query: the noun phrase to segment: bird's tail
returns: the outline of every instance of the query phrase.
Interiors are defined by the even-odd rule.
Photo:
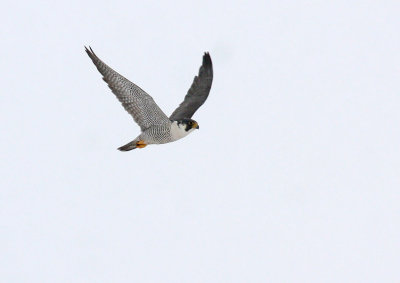
[[[134,149],[137,148],[137,141],[136,139],[132,141],[127,144],[122,146],[118,148],[118,150],[123,151],[129,151]]]

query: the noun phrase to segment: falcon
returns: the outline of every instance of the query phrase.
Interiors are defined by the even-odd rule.
[[[198,123],[191,118],[208,97],[211,88],[213,77],[213,70],[211,58],[208,52],[204,52],[202,63],[198,74],[195,78],[183,101],[173,113],[169,117],[161,110],[152,97],[139,87],[115,71],[98,58],[89,45],[89,49],[85,47],[86,52],[102,76],[104,80],[128,113],[132,116],[134,120],[141,128],[141,133],[132,141],[118,148],[121,151],[129,151],[138,148],[143,148],[151,144],[163,144],[176,141],[186,136],[199,128]]]

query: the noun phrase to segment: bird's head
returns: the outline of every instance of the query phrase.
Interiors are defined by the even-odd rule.
[[[194,129],[199,129],[199,126],[197,122],[193,120],[188,118],[183,118],[185,119],[178,120],[177,123],[179,127],[184,129],[184,130],[188,132]]]

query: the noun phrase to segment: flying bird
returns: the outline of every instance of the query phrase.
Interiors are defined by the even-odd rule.
[[[211,58],[208,52],[204,53],[202,64],[197,75],[194,80],[183,101],[173,113],[169,117],[161,110],[152,97],[139,87],[115,71],[103,62],[93,51],[91,47],[85,47],[85,51],[91,59],[98,70],[102,75],[104,80],[108,85],[111,90],[122,104],[126,111],[132,116],[134,120],[141,128],[141,133],[132,141],[118,148],[121,151],[129,151],[138,148],[143,148],[150,144],[162,144],[176,141],[186,136],[199,127],[198,123],[191,118],[208,97],[211,88],[213,77],[213,70]]]

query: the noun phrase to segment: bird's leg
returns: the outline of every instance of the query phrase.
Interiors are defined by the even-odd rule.
[[[136,147],[139,148],[143,148],[147,146],[147,144],[142,140],[140,140],[136,143]]]

